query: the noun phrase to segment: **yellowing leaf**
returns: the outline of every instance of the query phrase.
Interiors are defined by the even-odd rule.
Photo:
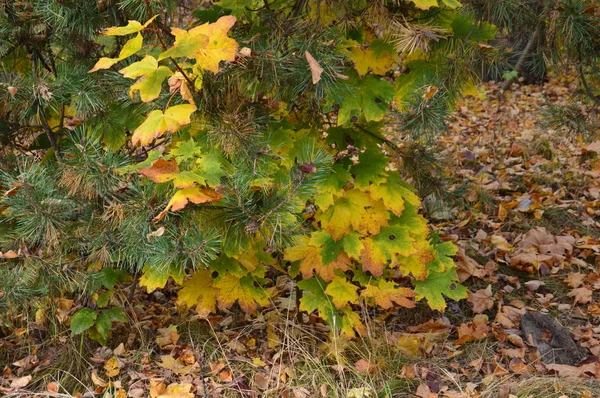
[[[140,97],[143,102],[149,102],[157,98],[160,94],[162,87],[162,83],[166,77],[173,75],[171,71],[167,66],[159,66],[156,70],[141,78],[133,85],[131,86],[129,94],[132,99],[137,91],[140,93]]]
[[[112,36],[123,36],[129,34],[136,33],[141,31],[151,23],[158,15],[151,17],[145,24],[144,22],[143,26],[140,22],[133,20],[129,20],[127,25],[123,27],[111,27],[104,30],[103,35]]]
[[[143,39],[142,35],[138,33],[135,37],[127,41],[119,53],[119,57],[115,58],[110,58],[104,57],[100,58],[92,69],[87,73],[91,73],[101,69],[107,69],[118,62],[138,52],[142,47],[143,43]]]
[[[354,63],[354,67],[361,77],[363,76],[371,70],[374,74],[381,75],[385,75],[399,59],[397,53],[392,46],[387,44],[380,40],[377,40],[367,48],[355,47],[350,50],[350,58]]]
[[[106,376],[110,377],[114,377],[120,374],[120,369],[119,362],[116,356],[112,356],[112,357],[108,359],[104,365],[104,368],[106,372]]]
[[[168,386],[157,395],[152,398],[194,398],[195,394],[191,392],[193,385],[185,383],[187,384],[171,384]]]
[[[427,10],[431,8],[432,7],[437,7],[438,5],[438,1],[436,0],[411,0],[411,2],[415,4],[416,7],[423,10]]]
[[[338,310],[344,307],[349,303],[357,303],[358,299],[357,291],[358,287],[351,283],[347,281],[345,277],[341,277],[336,275],[332,281],[332,282],[328,284],[324,292],[331,297],[333,303]]]
[[[170,355],[161,356],[161,363],[158,365],[163,368],[170,370],[179,375],[184,375],[190,372],[193,366],[194,365],[187,365],[180,360],[175,358]]]
[[[197,204],[212,202],[219,200],[223,196],[215,191],[208,188],[191,187],[178,190],[168,203],[164,210],[152,220],[155,221],[160,221],[166,215],[169,210],[176,211],[183,209],[189,202]]]
[[[199,270],[187,281],[183,284],[183,288],[178,293],[178,304],[186,303],[189,307],[194,307],[200,316],[205,317],[216,311],[216,297],[218,290],[212,287],[213,279],[209,270]]]
[[[324,212],[317,213],[315,217],[320,222],[323,229],[330,233],[334,240],[338,240],[343,236],[350,233],[354,230],[359,230],[363,221],[363,217],[366,211],[365,208],[372,204],[367,193],[356,190],[349,190],[344,193],[343,196],[337,199],[332,206],[328,207]]]
[[[397,288],[394,283],[390,281],[381,280],[377,285],[368,284],[362,292],[360,296],[374,299],[375,303],[384,309],[392,308],[394,302],[402,307],[413,308],[415,305],[414,301],[409,299],[416,295],[410,288]]]
[[[223,310],[229,308],[237,301],[241,309],[248,314],[255,312],[257,307],[257,303],[261,305],[267,305],[269,301],[268,297],[262,287],[254,287],[254,281],[251,277],[247,276],[239,278],[231,274],[227,274],[214,284],[219,290],[217,297],[219,309]]]
[[[221,17],[214,23],[206,23],[202,25],[186,31],[178,28],[172,28],[172,33],[175,37],[174,46],[159,55],[159,60],[171,57],[178,57],[195,58],[197,62],[197,66],[202,69],[211,71],[215,73],[219,71],[219,63],[222,61],[234,61],[238,48],[238,43],[233,39],[227,36],[228,32],[235,23],[237,18],[230,15]]]
[[[177,163],[174,159],[168,161],[161,158],[152,163],[150,168],[143,168],[139,169],[139,173],[149,178],[153,181],[157,183],[162,183],[173,180],[179,173],[179,169]]]
[[[169,107],[164,113],[158,109],[151,112],[146,119],[134,132],[131,142],[135,145],[139,144],[143,145],[147,145],[151,143],[153,139],[160,136],[166,132],[176,132],[180,126],[185,125],[190,123],[190,116],[196,109],[195,105],[185,104]]]
[[[148,293],[152,292],[158,288],[163,288],[166,284],[169,278],[172,277],[177,283],[181,284],[185,276],[182,267],[174,266],[163,267],[147,264],[143,268],[139,281],[139,285],[145,287]]]
[[[323,248],[319,246],[315,246],[308,243],[308,238],[304,237],[299,240],[297,245],[286,249],[285,254],[285,259],[289,261],[300,261],[299,270],[305,280],[313,276],[313,271],[316,271],[321,278],[326,281],[331,281],[335,276],[335,270],[345,271],[349,269],[350,259],[346,253],[338,253],[331,262],[324,264],[322,260],[322,254]]]

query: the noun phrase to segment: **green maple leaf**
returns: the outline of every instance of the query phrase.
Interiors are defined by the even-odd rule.
[[[336,275],[333,279],[327,286],[324,292],[331,297],[331,300],[337,309],[340,309],[344,307],[349,303],[353,304],[358,302],[358,295],[357,293],[358,287],[350,282],[343,276]]]
[[[304,292],[300,301],[300,310],[310,314],[316,310],[320,313],[318,314],[331,325],[337,323],[335,319],[339,319],[338,311],[336,309],[331,300],[325,292],[325,287],[327,284],[319,278],[314,277],[297,282],[297,286]]]
[[[370,197],[374,200],[382,199],[384,203],[395,215],[400,216],[404,210],[405,206],[405,201],[416,207],[420,206],[420,200],[417,195],[413,192],[413,188],[402,180],[398,174],[394,172],[388,172],[386,181],[369,186]]]
[[[331,234],[326,231],[321,230],[312,233],[309,243],[315,246],[322,246],[321,253],[323,265],[326,265],[337,259],[342,249],[350,256],[356,259],[358,259],[364,243],[359,239],[361,235],[355,232],[344,236],[340,239],[336,241],[332,238]]]
[[[377,146],[369,146],[364,152],[360,153],[358,163],[353,165],[350,170],[354,176],[355,182],[355,186],[362,189],[368,187],[372,183],[380,183],[384,180],[387,173],[385,169],[389,164],[389,160],[386,155],[381,152]]]
[[[389,107],[389,102],[394,98],[394,88],[390,83],[374,75],[368,75],[361,79],[359,79],[356,73],[352,72],[348,81],[348,85],[353,88],[341,93],[341,105],[338,114],[338,126],[346,126],[350,125],[359,119],[363,114],[365,121],[375,121],[382,120]],[[356,116],[356,120],[352,119]]]
[[[172,277],[178,284],[182,284],[185,274],[182,267],[174,265],[163,267],[148,263],[143,267],[139,281],[139,285],[145,287],[148,293],[150,293],[159,288],[163,288],[166,284],[169,278]]]
[[[467,292],[464,286],[460,285],[458,281],[458,277],[454,268],[450,268],[443,272],[429,272],[427,277],[424,281],[416,280],[414,281],[416,297],[417,300],[426,299],[430,308],[442,311],[446,308],[446,303],[444,296],[454,300],[459,300],[467,297]]]
[[[73,315],[71,319],[70,326],[71,331],[74,336],[81,333],[93,326],[95,322],[98,315],[95,311],[89,308],[83,308]]]
[[[194,169],[196,174],[201,176],[208,186],[213,187],[221,185],[221,178],[227,176],[227,174],[223,167],[225,161],[223,157],[215,153],[208,153],[196,160]]]
[[[176,158],[178,163],[181,163],[193,159],[200,157],[202,155],[202,151],[201,147],[197,144],[193,138],[189,138],[191,139],[185,141],[181,141],[177,143],[175,148],[170,151],[170,155]]]

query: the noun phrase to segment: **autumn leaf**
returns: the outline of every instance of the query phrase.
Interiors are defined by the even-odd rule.
[[[143,39],[142,35],[138,33],[135,37],[127,41],[121,50],[117,58],[110,58],[104,57],[100,58],[92,69],[87,73],[92,73],[99,70],[103,69],[107,69],[120,61],[125,59],[141,50],[143,43]]]
[[[367,47],[357,46],[350,49],[350,59],[354,62],[354,67],[360,76],[364,76],[370,71],[377,75],[385,75],[399,59],[397,53],[391,44],[387,43],[382,40],[376,40]]]
[[[165,66],[159,66],[157,60],[148,54],[145,58],[118,71],[128,78],[140,78],[130,89],[130,97],[134,98],[135,92],[139,92],[143,102],[149,102],[157,98],[160,94],[164,79],[173,74],[171,70]]]
[[[486,289],[479,289],[474,293],[468,292],[468,296],[467,300],[471,304],[472,310],[476,313],[482,313],[487,310],[491,310],[494,306],[494,299],[492,295],[492,286],[488,285]]]
[[[414,280],[415,287],[416,299],[419,300],[425,298],[428,304],[432,309],[436,309],[442,311],[446,308],[446,303],[444,296],[455,300],[459,300],[467,297],[467,292],[464,286],[458,284],[458,278],[454,269],[449,269],[443,272],[430,272],[425,280]]]
[[[266,306],[269,302],[269,298],[265,291],[262,287],[254,285],[254,279],[250,276],[246,276],[239,278],[231,274],[227,274],[213,284],[218,289],[217,298],[217,304],[219,309],[224,310],[230,308],[236,301],[243,311],[250,314],[256,311],[257,305]]]
[[[359,289],[355,285],[347,281],[346,278],[336,275],[333,279],[327,286],[325,290],[325,293],[330,296],[332,301],[336,308],[340,309],[346,306],[347,303],[356,303],[358,299],[357,290]]]
[[[104,365],[105,373],[106,371],[106,376],[110,377],[114,377],[120,374],[120,367],[118,358],[115,356],[113,356],[108,359]]]
[[[156,222],[162,220],[169,210],[176,211],[183,209],[189,202],[196,204],[208,203],[217,201],[222,198],[222,195],[209,188],[189,187],[177,191],[168,203],[164,210],[159,213],[153,220]]]
[[[373,284],[368,284],[361,293],[362,297],[373,299],[377,305],[384,309],[390,309],[396,304],[406,308],[414,308],[415,304],[413,300],[411,300],[416,294],[409,288],[404,288],[396,287],[395,283],[390,281],[380,280],[377,285]]]
[[[189,58],[195,58],[197,65],[200,69],[207,70],[217,73],[219,70],[219,63],[222,61],[234,61],[238,50],[238,43],[233,39],[226,35],[237,20],[233,15],[220,17],[215,23],[206,23],[197,27],[193,28],[188,31],[177,28],[172,28],[171,31],[175,38],[173,46],[161,54],[158,59],[159,61],[163,59],[171,57],[176,58],[182,57]]]
[[[191,307],[195,307],[195,309],[201,317],[205,317],[216,311],[216,296],[219,290],[212,286],[213,282],[213,279],[209,270],[197,270],[194,274],[191,279],[187,280],[183,285],[182,289],[178,293],[178,298],[177,303],[182,304],[184,303]]]
[[[141,31],[151,23],[158,15],[155,15],[143,24],[137,21],[133,20],[129,20],[127,25],[122,27],[111,27],[104,30],[103,35],[110,36],[122,36],[134,33],[137,33]]]
[[[324,70],[323,69],[313,56],[307,51],[305,51],[305,56],[309,64],[309,66],[311,71],[312,79],[312,84],[316,84],[320,81],[321,77],[321,73],[322,74]]]
[[[166,132],[176,132],[180,126],[185,125],[190,123],[190,116],[196,109],[195,105],[187,104],[171,106],[164,113],[160,110],[155,110],[149,113],[146,119],[134,132],[132,139],[133,145],[147,145],[151,143],[153,139],[161,136]]]

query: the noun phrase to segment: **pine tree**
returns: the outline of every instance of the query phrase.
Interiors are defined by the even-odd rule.
[[[121,276],[111,269],[129,270],[148,291],[165,286],[169,278],[182,285],[178,299],[203,315],[235,306],[249,314],[269,302],[275,292],[274,277],[283,273],[298,281],[300,311],[317,312],[337,331],[350,337],[365,330],[355,309],[361,301],[386,310],[395,305],[411,307],[424,298],[432,308],[444,310],[446,297],[459,300],[467,293],[458,283],[453,261],[454,246],[431,235],[413,188],[395,171],[404,152],[400,139],[407,137],[424,145],[445,127],[444,118],[462,93],[472,89],[476,71],[472,68],[497,30],[461,10],[456,0],[430,1],[284,1],[278,2],[226,1],[194,11],[192,25],[168,29],[176,24],[170,2],[124,0],[120,2],[27,2],[4,6],[2,17],[15,28],[2,46],[2,111],[4,146],[0,224],[6,232],[0,239],[0,247],[8,267],[0,268],[2,280],[22,278],[19,273],[32,272],[22,283],[0,288],[3,303],[13,309],[26,298],[66,295],[84,291],[110,293]],[[73,333],[87,331],[100,342],[106,342],[105,329],[87,321],[88,307],[74,318]],[[57,281],[72,280],[79,283],[59,285],[53,292],[37,289],[50,272]],[[22,65],[27,53],[31,58],[31,69]],[[41,34],[39,44],[29,37]],[[67,45],[75,39],[83,47]],[[46,267],[31,266],[34,259]]]

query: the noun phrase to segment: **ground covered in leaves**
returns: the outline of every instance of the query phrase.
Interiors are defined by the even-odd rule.
[[[567,105],[568,95],[576,91],[576,84],[568,75],[539,86],[520,86],[500,97],[497,84],[482,85],[478,96],[468,97],[458,105],[440,145],[445,164],[446,196],[426,198],[423,210],[440,230],[443,239],[454,241],[459,247],[458,264],[460,277],[471,293],[465,302],[451,302],[445,315],[430,310],[424,305],[387,313],[364,312],[368,333],[357,341],[329,340],[327,327],[317,319],[296,317],[291,282],[282,276],[276,289],[283,294],[256,319],[245,319],[235,311],[203,320],[177,308],[174,287],[150,294],[138,290],[132,303],[127,300],[127,290],[118,295],[131,321],[117,327],[107,348],[84,339],[72,339],[67,328],[55,330],[44,327],[18,331],[0,341],[0,391],[7,396],[27,396],[180,397],[208,396],[241,397],[422,397],[600,397],[600,293],[600,272],[596,269],[600,258],[600,142],[589,138],[598,132],[585,123],[587,109],[569,105],[571,123],[557,122],[556,107]],[[64,299],[56,309],[57,326],[78,308],[77,302]],[[548,314],[561,324],[549,323],[543,314]]]

